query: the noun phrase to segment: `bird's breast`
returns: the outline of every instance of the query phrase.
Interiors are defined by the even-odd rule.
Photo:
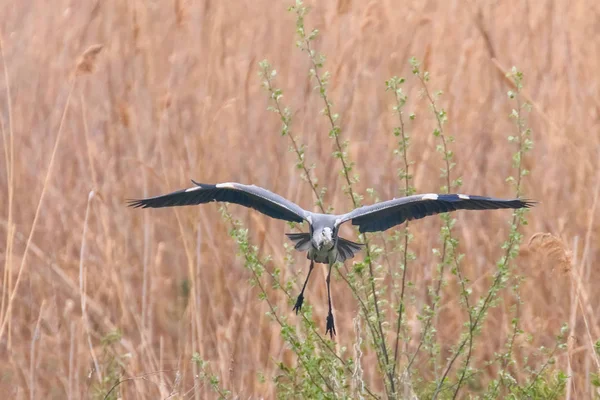
[[[315,262],[319,263],[328,264],[331,256],[331,260],[336,260],[337,256],[337,251],[335,247],[328,249],[322,248],[324,249],[319,250],[313,247],[307,252],[307,258]]]

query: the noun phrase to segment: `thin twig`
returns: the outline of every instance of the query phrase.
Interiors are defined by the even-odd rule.
[[[290,131],[291,118],[287,109],[281,106],[281,95],[278,90],[273,85],[273,80],[274,72],[266,62],[260,66],[263,68],[263,76],[266,88],[269,92],[274,103],[276,112],[280,117],[284,126],[282,132],[289,137],[297,159],[297,165],[301,167],[308,182],[316,198],[316,203],[322,213],[326,213],[323,203],[323,196],[318,192],[317,187],[316,179],[312,177],[310,169],[306,165],[304,153],[301,149],[301,145],[298,144],[296,139]]]
[[[403,82],[403,79],[392,78],[389,82],[389,89],[393,90],[396,102],[395,110],[398,116],[400,126],[398,128],[401,139],[401,148],[402,160],[404,164],[403,176],[404,184],[404,196],[412,195],[412,189],[410,185],[410,174],[409,172],[410,164],[408,160],[407,149],[409,144],[405,129],[402,108],[406,101],[406,96],[402,97],[398,85]],[[405,308],[404,303],[406,284],[406,275],[408,267],[409,221],[406,221],[404,229],[403,258],[403,266],[400,297],[398,308],[398,315],[396,323],[396,335],[394,347],[394,355],[392,371],[392,376],[396,376],[396,370],[399,359],[399,350],[400,334],[402,323],[403,312]]]
[[[310,38],[303,36],[304,45],[313,67],[313,74],[318,84],[320,92],[325,104],[325,114],[329,121],[331,127],[330,136],[333,137],[339,158],[342,165],[342,173],[346,181],[348,193],[351,199],[354,208],[358,208],[360,204],[353,189],[352,182],[349,174],[350,170],[350,164],[346,159],[344,150],[340,140],[340,129],[336,124],[331,109],[331,104],[327,97],[325,85],[318,71],[319,67],[316,62],[314,50],[310,47]],[[367,262],[369,271],[371,288],[376,315],[381,351],[385,361],[384,370],[389,381],[391,392],[395,394],[395,387],[393,375],[389,367],[390,363],[383,328],[383,318],[379,306],[379,302],[375,285],[375,276],[369,242],[367,235],[363,234]],[[376,343],[378,339],[374,338]]]
[[[145,380],[146,377],[158,374],[161,374],[165,372],[168,372],[177,371],[172,369],[170,370],[163,370],[150,372],[146,373],[136,376],[123,379],[119,380],[114,384],[113,385],[105,395],[102,400],[104,400],[108,399],[109,395],[120,385],[123,383],[140,379]]]
[[[87,296],[86,292],[87,280],[85,265],[85,260],[86,240],[88,227],[88,223],[91,203],[95,193],[91,191],[88,196],[86,206],[80,251],[79,270],[79,287],[82,318],[91,357],[93,361],[98,382],[102,382],[102,377],[100,368],[97,357],[95,353],[91,338],[90,324],[88,319],[86,303],[87,303]]]

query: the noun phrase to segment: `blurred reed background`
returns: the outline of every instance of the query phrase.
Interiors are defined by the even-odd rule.
[[[266,57],[278,71],[277,82],[293,112],[292,133],[307,145],[306,156],[321,184],[328,187],[324,202],[340,212],[351,209],[329,135],[328,119],[319,114],[323,104],[309,78],[310,59],[295,47],[295,17],[286,11],[289,2],[255,1],[53,1],[4,2],[0,7],[2,50],[0,105],[3,141],[0,172],[0,255],[2,290],[0,342],[0,392],[19,398],[85,398],[97,396],[98,381],[113,379],[109,371],[121,370],[123,378],[147,375],[121,384],[122,398],[210,397],[216,394],[196,379],[192,355],[197,351],[229,390],[242,398],[273,397],[277,361],[295,362],[258,297],[216,205],[145,211],[126,208],[125,199],[159,194],[189,186],[189,178],[208,183],[232,181],[258,184],[309,208],[315,200],[309,186],[300,177],[288,139],[280,137],[280,119],[266,109],[269,101],[258,76],[258,62]],[[502,2],[314,1],[306,25],[320,29],[317,48],[328,57],[324,68],[331,72],[330,94],[360,180],[356,187],[361,194],[373,187],[382,200],[398,196],[401,183],[395,174],[400,165],[393,153],[397,141],[392,132],[397,123],[384,82],[394,75],[407,77],[408,110],[418,117],[408,126],[417,192],[439,192],[442,160],[435,152],[434,121],[407,60],[415,55],[431,75],[431,88],[445,92],[439,101],[450,117],[445,131],[454,136],[455,174],[464,177],[461,192],[509,198],[513,193],[504,179],[512,173],[512,149],[506,138],[516,130],[508,115],[513,107],[505,93],[513,88],[505,75],[514,64],[525,74],[525,96],[534,105],[529,119],[536,145],[525,161],[532,174],[524,182],[525,196],[539,201],[523,230],[526,243],[536,232],[551,233],[555,239],[541,236],[522,246],[517,268],[524,277],[522,328],[535,334],[533,343],[521,342],[518,349],[552,343],[563,322],[571,323],[570,347],[557,358],[561,368],[573,370],[570,393],[575,399],[593,396],[589,373],[597,371],[591,343],[600,337],[596,262],[600,258],[598,212],[600,134],[599,129],[600,5],[594,1]],[[456,213],[464,270],[475,292],[481,291],[494,270],[508,231],[509,212]],[[427,218],[411,225],[417,260],[410,265],[411,295],[423,302],[437,261],[430,248],[439,246],[440,218]],[[233,205],[228,209],[250,229],[252,242],[274,259],[269,268],[283,265],[286,224]],[[333,279],[339,346],[352,346],[358,305],[343,281]],[[491,358],[511,329],[508,305],[492,310],[475,353],[478,360]],[[454,344],[466,317],[458,302],[458,285],[447,285],[437,328],[442,343]],[[319,272],[311,282],[306,295],[323,330],[326,312],[325,278]],[[282,278],[304,277],[309,265],[299,253],[293,267],[282,270]],[[78,57],[93,44],[103,44],[103,51],[74,74]],[[367,382],[380,389],[371,354],[362,359]],[[284,296],[272,294],[281,312],[295,318]],[[357,237],[348,227],[345,236]]]

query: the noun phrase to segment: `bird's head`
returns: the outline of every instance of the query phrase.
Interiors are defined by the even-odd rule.
[[[313,245],[316,249],[321,250],[329,250],[333,248],[334,244],[334,236],[333,229],[329,227],[325,227],[320,230],[315,230],[312,237]]]

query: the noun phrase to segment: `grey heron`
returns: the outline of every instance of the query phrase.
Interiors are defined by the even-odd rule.
[[[304,292],[315,263],[329,264],[326,282],[329,308],[326,323],[326,333],[333,337],[336,333],[331,303],[330,280],[332,268],[335,262],[341,262],[354,257],[364,245],[339,237],[339,227],[349,221],[358,227],[360,233],[384,231],[409,220],[418,219],[431,215],[464,209],[470,210],[507,209],[530,208],[535,202],[519,199],[505,199],[459,194],[421,194],[398,198],[358,208],[345,214],[336,215],[310,212],[283,197],[261,187],[231,182],[215,184],[205,184],[191,180],[195,186],[160,196],[136,200],[129,200],[129,207],[154,208],[203,204],[215,201],[232,203],[252,208],[270,217],[296,223],[308,222],[309,233],[290,233],[286,234],[298,251],[307,251],[307,257],[310,261],[310,266],[301,291],[292,310],[298,313],[301,309],[304,299]]]

